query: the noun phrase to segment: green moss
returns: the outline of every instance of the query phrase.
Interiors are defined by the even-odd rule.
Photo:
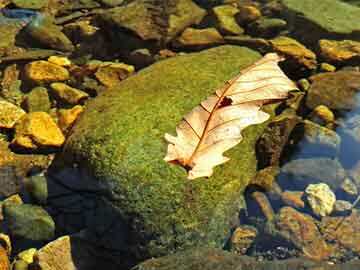
[[[266,125],[258,125],[247,128],[244,132],[244,140],[236,147],[226,153],[232,159],[226,164],[216,167],[214,175],[207,179],[187,180],[185,170],[179,166],[167,164],[163,159],[166,153],[167,144],[164,139],[164,133],[175,133],[175,128],[184,115],[203,100],[226,81],[259,58],[259,54],[246,48],[231,46],[224,46],[197,53],[169,59],[157,63],[122,82],[117,88],[107,91],[89,104],[69,138],[65,148],[66,160],[71,163],[80,163],[81,168],[85,168],[104,186],[110,191],[105,199],[110,201],[130,227],[133,234],[135,250],[141,251],[141,257],[154,256],[168,253],[174,250],[195,245],[222,246],[230,230],[231,219],[237,214],[241,201],[241,192],[256,172],[256,159],[254,145]]]

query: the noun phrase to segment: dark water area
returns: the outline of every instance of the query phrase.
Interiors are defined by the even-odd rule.
[[[0,270],[81,270],[105,268],[130,270],[297,269],[360,269],[360,1],[356,0],[89,0],[0,0]]]

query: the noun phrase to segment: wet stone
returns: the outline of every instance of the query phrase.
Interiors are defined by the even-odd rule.
[[[262,214],[266,217],[266,219],[270,221],[274,219],[275,215],[274,211],[265,193],[256,191],[251,194],[252,199],[256,202],[261,210]]]
[[[306,158],[302,159],[296,159],[289,162],[284,165],[281,169],[281,173],[278,178],[278,180],[285,185],[291,185],[295,188],[300,189],[304,189],[308,184],[317,183],[327,183],[333,190],[337,190],[345,178],[346,174],[344,169],[339,161],[335,159],[325,158]]]
[[[331,214],[332,210],[333,211],[336,198],[335,194],[332,191],[327,184],[321,183],[317,184],[310,184],[305,190],[306,197],[309,204],[313,212],[318,216],[323,217]]]
[[[58,83],[52,83],[50,86],[55,97],[57,99],[61,102],[72,105],[82,104],[85,100],[89,98],[89,95],[85,92],[81,90],[71,87],[64,83],[56,82]]]
[[[249,226],[244,225],[244,226],[237,227],[233,233],[231,238],[230,241],[230,251],[236,253],[244,255],[246,252],[250,247],[254,241],[258,234],[257,230],[255,227]]]
[[[1,245],[0,247],[0,269],[3,270],[10,270],[10,262],[9,255],[6,251]]]
[[[105,62],[101,64],[101,65],[98,69],[95,74],[95,76],[99,81],[100,82],[107,87],[113,87],[115,86],[123,80],[135,72],[135,68],[133,66],[122,63],[107,63]]]
[[[187,28],[181,35],[181,36],[174,41],[174,46],[178,48],[189,49],[202,49],[211,47],[217,45],[223,44],[224,40],[221,34],[214,28],[199,29],[191,28]]]
[[[16,122],[27,113],[23,110],[19,107],[9,102],[0,99],[0,128],[3,128],[10,129],[14,127]]]
[[[352,40],[344,40],[340,41],[323,39],[319,41],[319,45],[321,57],[326,61],[331,63],[342,64],[342,65],[347,64],[355,63],[356,61],[360,61],[360,42]]]
[[[308,49],[302,44],[294,39],[285,36],[281,36],[271,40],[270,41],[274,51],[284,55],[288,58],[290,58],[290,60],[295,67],[304,67],[308,69],[315,69],[317,65],[316,56],[312,51]]]
[[[266,190],[267,191],[272,189],[273,184],[276,180],[276,178],[280,171],[278,166],[270,166],[260,170],[259,170],[254,178],[251,182],[251,184],[257,186]]]
[[[49,83],[59,81],[64,81],[69,79],[70,77],[69,72],[65,68],[46,61],[40,60],[39,61],[35,61],[30,63],[25,66],[25,75],[28,80],[33,81],[33,82],[38,84]]]
[[[285,191],[281,194],[281,198],[283,202],[283,203],[287,205],[298,209],[302,209],[305,207],[305,203],[303,199],[302,200],[304,193],[303,191]]]
[[[255,21],[261,17],[261,12],[257,7],[249,5],[242,5],[244,6],[240,6],[239,12],[240,13],[236,14],[236,19],[239,24],[246,24]]]
[[[333,211],[336,213],[341,213],[349,211],[352,209],[352,205],[349,201],[343,200],[336,200],[336,202],[335,202]]]
[[[54,237],[55,231],[55,224],[51,217],[44,209],[38,206],[27,204],[18,205],[10,204],[5,204],[3,209],[4,215],[4,219],[10,231],[11,235],[25,239],[37,241],[48,240]]]
[[[51,103],[48,91],[45,87],[37,87],[33,89],[32,89],[29,94],[27,94],[23,102],[23,105],[24,109],[28,112],[37,112],[41,111],[44,112],[49,112],[51,108]]]
[[[70,109],[62,109],[58,110],[57,114],[58,118],[58,124],[60,128],[63,132],[65,134],[67,133],[75,122],[76,120],[83,111],[85,109],[82,107],[83,106],[77,105]]]
[[[310,83],[307,79],[303,78],[304,79],[300,79],[297,83],[300,89],[304,91],[307,91],[310,87]]]
[[[280,209],[275,222],[277,228],[280,232],[281,236],[293,244],[302,251],[303,255],[311,259],[318,260],[324,260],[328,258],[330,254],[330,249],[323,238],[313,218],[307,214],[303,214],[294,209],[290,207],[284,207]]]
[[[342,191],[351,196],[356,196],[358,193],[358,189],[354,182],[351,179],[347,178],[346,177],[341,185],[341,187]]]
[[[42,112],[34,112],[28,114],[22,118],[17,124],[15,128],[15,136],[12,142],[13,146],[25,149],[32,150],[39,150],[42,148],[48,149],[61,147],[65,140],[64,136],[59,128],[49,114]]]
[[[217,6],[212,9],[213,15],[214,15],[217,29],[223,34],[226,35],[226,34],[231,35],[238,35],[244,33],[244,29],[241,28],[237,23],[235,19],[235,15],[240,11],[237,8],[231,5],[220,5],[222,6]]]
[[[319,70],[322,72],[334,72],[336,71],[336,67],[328,63],[321,63],[319,67]]]
[[[224,38],[226,42],[226,43],[236,45],[247,47],[264,53],[270,50],[270,43],[268,40],[261,38],[252,37],[247,35],[242,35],[238,36],[225,36]]]
[[[310,116],[311,120],[321,125],[325,125],[331,123],[332,123],[335,121],[335,117],[334,113],[326,106],[324,105],[320,105],[316,107],[315,107]]]
[[[16,7],[26,9],[40,9],[47,6],[49,2],[49,0],[12,0],[12,3],[16,5]]]
[[[270,18],[262,17],[249,25],[248,26],[247,31],[250,35],[260,37],[266,38],[270,38],[274,37],[287,27],[287,22],[284,20],[276,18]]]
[[[322,233],[326,239],[330,241],[335,241],[339,245],[344,248],[348,249],[356,253],[360,253],[360,215],[358,210],[353,210],[350,216],[342,217],[343,216],[337,217],[323,217],[320,228]]]

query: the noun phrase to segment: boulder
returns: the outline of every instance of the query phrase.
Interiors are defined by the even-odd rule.
[[[216,168],[212,178],[188,182],[186,171],[179,166],[166,163],[163,159],[167,148],[164,138],[165,132],[174,133],[176,126],[183,116],[213,92],[226,81],[259,58],[259,54],[246,48],[231,46],[223,46],[201,52],[171,58],[158,62],[123,81],[115,88],[106,91],[88,104],[73,128],[65,146],[63,153],[53,170],[53,174],[76,165],[84,176],[80,181],[81,187],[104,190],[99,193],[103,205],[102,213],[109,212],[113,219],[97,219],[98,226],[107,228],[106,221],[123,229],[113,231],[104,244],[117,246],[132,255],[137,254],[138,259],[165,254],[194,245],[223,246],[230,232],[232,218],[238,214],[242,199],[242,192],[256,172],[255,143],[267,124],[252,126],[243,131],[244,139],[239,145],[226,153],[232,160]],[[115,237],[120,237],[123,243],[115,242]],[[67,181],[65,185],[75,185],[74,181]],[[265,106],[269,110],[274,106]],[[66,181],[66,176],[61,181]]]
[[[320,1],[306,0],[301,1],[295,0],[280,0],[283,7],[282,15],[289,21],[292,22],[292,34],[301,42],[307,45],[316,45],[319,39],[333,39],[337,40],[346,39],[360,40],[360,22],[358,19],[360,15],[360,8],[355,6],[350,5],[339,0],[326,0],[319,2]]]

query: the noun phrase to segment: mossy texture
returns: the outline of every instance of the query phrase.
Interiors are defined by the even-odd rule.
[[[237,215],[241,202],[241,193],[256,172],[256,158],[254,144],[267,124],[252,126],[243,131],[244,140],[236,147],[226,153],[232,159],[226,164],[216,167],[214,175],[207,179],[201,178],[194,181],[187,180],[187,173],[181,166],[167,164],[163,159],[166,153],[167,145],[164,139],[164,133],[174,134],[176,126],[184,115],[242,69],[259,59],[259,54],[246,48],[231,46],[223,46],[205,51],[169,59],[159,62],[127,79],[114,89],[107,91],[90,103],[72,131],[64,150],[65,160],[71,163],[78,163],[81,168],[86,168],[109,193],[103,198],[110,202],[130,228],[132,241],[130,249],[141,252],[141,257],[156,256],[194,245],[222,246],[230,232],[230,222]]]
[[[343,39],[347,37],[350,39],[360,39],[360,22],[359,18],[360,14],[360,8],[348,4],[337,0],[325,0],[321,1],[305,0],[300,1],[296,0],[280,0],[289,13],[288,15],[289,22],[294,23],[293,28],[300,40],[307,42],[318,41],[321,37],[326,38],[330,38]]]

